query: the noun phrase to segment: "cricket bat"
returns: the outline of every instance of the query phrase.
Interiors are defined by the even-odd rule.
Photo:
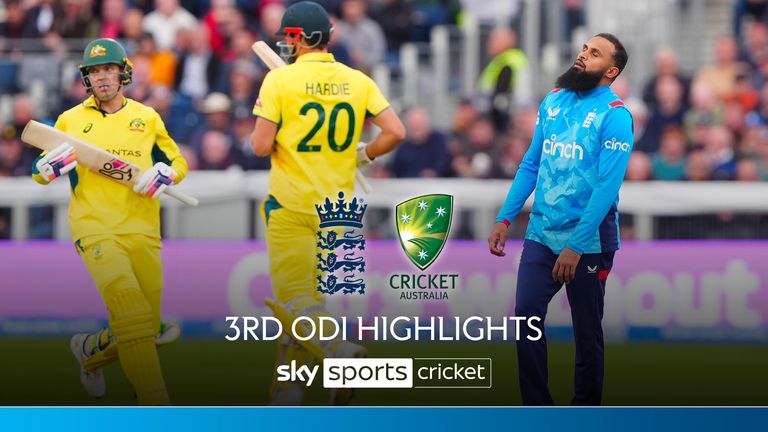
[[[252,45],[252,49],[262,61],[270,70],[286,66],[286,64],[282,58],[276,53],[263,41],[257,41]],[[359,170],[355,170],[355,177],[358,182],[365,193],[367,194],[371,192],[371,186]]]
[[[21,139],[28,144],[45,151],[51,151],[64,142],[68,143],[74,147],[78,164],[131,188],[140,177],[141,171],[139,167],[116,157],[104,150],[50,126],[31,120],[27,124],[22,132]],[[163,192],[189,206],[198,206],[199,200],[176,190],[172,187],[169,187]]]

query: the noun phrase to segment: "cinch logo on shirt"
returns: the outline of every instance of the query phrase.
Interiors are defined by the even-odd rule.
[[[616,140],[616,138],[612,138],[612,139],[604,142],[604,146],[606,149],[613,150],[618,150],[626,152],[628,152],[630,148],[630,144],[628,143],[623,143],[619,141]]]
[[[551,139],[545,139],[543,142],[543,152],[556,157],[563,157],[569,159],[577,159],[582,160],[584,151],[582,146],[578,145],[575,141],[567,144],[560,142],[555,142],[556,136],[552,134]]]

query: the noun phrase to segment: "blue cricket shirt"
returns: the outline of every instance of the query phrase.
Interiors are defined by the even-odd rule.
[[[623,103],[608,86],[601,86],[586,92],[578,92],[556,88],[545,97],[539,108],[534,136],[497,218],[497,222],[511,221],[519,212],[530,194],[536,190],[526,238],[544,244],[558,255],[566,246],[578,253],[598,253],[614,251],[619,248],[618,215],[618,193],[624,177],[634,142],[632,117]]]

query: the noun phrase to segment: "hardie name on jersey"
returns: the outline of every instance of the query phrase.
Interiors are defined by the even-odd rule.
[[[343,95],[348,96],[351,94],[350,89],[350,82],[342,82],[338,83],[334,82],[328,83],[315,82],[313,83],[307,82],[305,85],[305,94],[310,95],[330,96]]]

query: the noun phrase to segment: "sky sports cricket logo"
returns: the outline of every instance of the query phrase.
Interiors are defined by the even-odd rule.
[[[409,260],[422,272],[435,262],[445,246],[451,226],[453,207],[453,196],[444,194],[431,194],[416,197],[398,204],[395,208],[397,234],[402,248]],[[390,288],[400,290],[400,300],[441,300],[448,299],[448,290],[455,289],[458,274],[422,274],[392,274],[389,279]]]
[[[488,358],[326,358],[322,363],[323,375],[322,380],[324,388],[492,388],[492,360]],[[289,364],[277,366],[277,381],[302,383],[308,388],[317,381],[320,365],[300,365],[294,360]]]
[[[365,272],[365,262],[363,257],[357,256],[355,252],[365,250],[365,241],[362,235],[357,233],[354,228],[363,228],[362,219],[368,205],[354,197],[349,203],[345,200],[343,192],[339,192],[337,201],[332,203],[330,199],[326,197],[325,202],[322,206],[315,205],[320,221],[319,226],[321,230],[317,232],[318,263],[316,268],[324,273],[317,276],[318,283],[317,290],[324,294],[334,294],[340,291],[344,294],[365,293],[365,282],[359,274]],[[338,228],[350,228],[344,230]]]

